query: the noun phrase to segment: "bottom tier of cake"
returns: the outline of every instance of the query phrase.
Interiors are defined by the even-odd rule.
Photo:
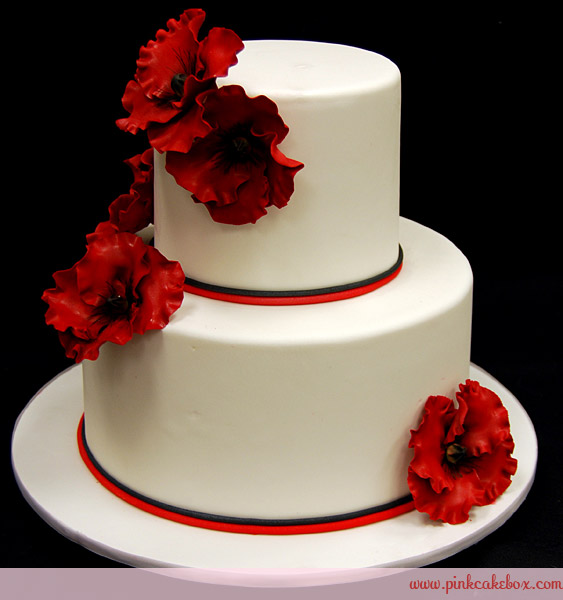
[[[304,306],[255,306],[218,301],[188,294],[166,328],[138,336],[125,346],[106,344],[96,362],[84,361],[85,440],[93,458],[108,476],[135,493],[173,507],[227,517],[259,519],[304,519],[351,513],[394,502],[408,495],[409,431],[419,423],[423,404],[429,395],[452,396],[469,375],[472,275],[468,261],[452,243],[437,233],[411,221],[401,219],[401,244],[404,251],[404,266],[398,277],[377,291],[352,299]]]

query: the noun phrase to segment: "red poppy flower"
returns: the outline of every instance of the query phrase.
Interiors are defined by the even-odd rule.
[[[129,233],[116,233],[110,223],[100,225],[95,234],[88,236],[87,252],[72,268],[54,273],[56,287],[45,291],[42,297],[49,305],[46,315],[46,323],[55,326],[68,357],[80,363],[84,358],[93,360],[98,357],[100,345],[108,341],[124,345],[136,333],[141,334],[150,329],[161,329],[167,325],[170,317],[182,304],[184,275],[178,262],[169,261],[153,247],[147,245],[136,235]]]
[[[151,147],[143,153],[124,161],[132,169],[134,179],[129,192],[121,195],[110,204],[109,208],[110,222],[115,225],[118,231],[136,233],[153,222],[153,202],[154,198],[153,185],[153,149]]]
[[[118,128],[135,134],[139,129],[146,130],[152,147],[160,151],[173,150],[183,152],[188,151],[194,137],[205,133],[207,129],[200,119],[201,107],[194,102],[198,94],[216,86],[216,78],[227,75],[228,69],[237,62],[236,54],[243,48],[243,43],[233,31],[222,28],[212,28],[206,38],[200,42],[197,38],[206,14],[200,9],[187,9],[178,20],[170,19],[167,24],[168,30],[158,30],[155,40],[151,40],[146,47],[141,48],[134,79],[127,84],[122,103],[131,116],[117,121]]]
[[[214,220],[221,223],[236,224],[254,223],[267,212],[266,208],[270,206],[281,208],[287,204],[294,189],[294,176],[304,165],[287,157],[276,147],[287,136],[288,128],[279,115],[276,104],[265,96],[249,98],[242,87],[232,85],[207,92],[198,97],[197,101],[203,108],[203,120],[209,124],[210,130],[206,136],[194,141],[191,149],[188,153],[167,152],[166,168],[175,178],[178,184],[191,192],[195,201],[204,203]]]
[[[489,389],[481,387],[478,382],[467,380],[456,395],[458,408],[451,399],[441,396],[429,397],[426,403],[423,418],[418,430],[412,431],[409,447],[414,448],[414,457],[409,467],[408,482],[417,510],[428,513],[431,519],[444,521],[452,524],[465,522],[469,517],[469,511],[473,505],[480,506],[492,503],[511,484],[511,477],[516,471],[517,461],[511,457],[514,446],[507,412],[498,396]]]

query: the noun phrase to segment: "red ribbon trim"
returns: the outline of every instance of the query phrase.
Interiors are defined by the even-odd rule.
[[[109,491],[124,501],[144,511],[159,517],[190,526],[225,532],[259,535],[288,535],[322,533],[343,530],[362,526],[378,522],[404,514],[414,509],[414,502],[410,501],[386,510],[359,517],[332,522],[298,525],[258,525],[226,523],[201,519],[173,512],[151,504],[131,495],[107,479],[96,467],[89,457],[85,447],[82,434],[84,415],[82,416],[79,424],[77,438],[80,455],[86,466],[97,480]]]
[[[242,304],[257,305],[303,305],[330,302],[352,298],[366,294],[375,290],[385,285],[395,278],[401,270],[402,263],[397,269],[387,276],[372,283],[354,288],[333,292],[324,293],[300,296],[278,296],[272,295],[258,296],[254,296],[210,290],[188,284],[184,284],[184,291],[190,293],[212,299]]]

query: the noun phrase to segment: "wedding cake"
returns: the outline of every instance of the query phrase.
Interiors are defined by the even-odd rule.
[[[122,130],[149,137],[150,150],[130,161],[136,184],[110,208],[111,218],[88,237],[88,254],[76,267],[56,276],[57,287],[44,295],[50,305],[47,320],[58,329],[68,354],[83,364],[84,416],[78,428],[79,451],[92,472],[111,491],[140,508],[185,524],[240,533],[312,533],[372,523],[417,508],[439,519],[446,513],[425,508],[430,492],[438,505],[450,488],[433,484],[430,468],[420,467],[423,445],[415,436],[418,425],[432,422],[431,402],[444,401],[442,457],[454,470],[472,446],[463,443],[463,419],[455,410],[488,393],[469,378],[472,287],[472,271],[464,255],[439,233],[399,216],[399,175],[401,86],[399,70],[390,60],[367,50],[319,42],[263,40],[242,43],[232,31],[215,28],[200,42],[197,34],[205,15],[190,9],[141,50],[135,77],[128,85],[122,102],[129,115],[117,123]],[[503,452],[502,481],[496,493],[506,488],[515,469],[510,436],[502,420],[502,434],[477,454]],[[133,234],[153,222],[154,246]],[[480,491],[469,504],[492,502],[490,490]],[[418,494],[415,478],[433,487]]]

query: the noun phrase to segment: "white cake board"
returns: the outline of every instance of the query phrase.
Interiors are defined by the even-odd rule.
[[[269,536],[226,533],[191,527],[154,516],[124,502],[105,489],[86,468],[78,452],[76,437],[77,427],[83,410],[81,369],[78,365],[65,370],[38,392],[22,412],[15,426],[12,443],[12,462],[18,484],[25,498],[45,521],[66,537],[99,554],[127,565],[147,568],[182,567],[182,577],[197,581],[210,581],[237,585],[309,585],[322,582],[365,579],[378,570],[365,567],[410,568],[428,565],[448,557],[474,544],[502,525],[523,502],[533,482],[537,459],[537,441],[533,425],[523,407],[505,387],[480,368],[472,364],[470,376],[499,395],[509,412],[518,468],[510,487],[494,504],[473,509],[469,521],[459,526],[433,522],[426,515],[415,511],[378,523],[344,531],[304,535]]]

